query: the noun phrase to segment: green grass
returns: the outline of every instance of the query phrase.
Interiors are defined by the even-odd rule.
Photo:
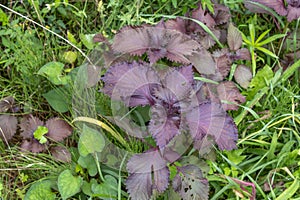
[[[85,58],[83,54],[88,55],[92,52],[80,39],[81,34],[94,34],[100,32],[111,39],[116,31],[125,25],[138,25],[144,23],[156,23],[159,15],[174,16],[183,15],[185,11],[196,6],[194,1],[178,1],[174,0],[158,1],[143,0],[99,1],[75,1],[68,4],[54,5],[49,10],[43,1],[27,1],[22,4],[14,3],[5,4],[17,12],[28,17],[45,28],[39,27],[15,14],[5,11],[9,19],[9,23],[1,27],[0,34],[1,39],[0,50],[0,99],[12,95],[23,112],[16,115],[31,113],[45,119],[54,116],[59,116],[72,121],[72,113],[62,114],[57,112],[50,107],[43,95],[54,87],[49,81],[37,74],[38,70],[46,63],[52,61],[57,61],[65,63],[65,69],[70,70],[82,64]],[[292,194],[292,190],[300,178],[300,106],[299,69],[291,72],[290,77],[277,84],[269,84],[266,94],[262,95],[259,101],[249,107],[253,112],[245,112],[239,120],[238,128],[239,132],[238,149],[231,152],[223,152],[216,150],[216,155],[210,155],[215,158],[207,164],[212,168],[207,172],[210,183],[210,199],[248,199],[252,191],[249,185],[245,186],[246,190],[242,190],[237,179],[246,183],[255,183],[257,199],[275,199],[287,193]],[[12,142],[9,147],[0,142],[0,197],[7,199],[22,199],[28,189],[35,181],[48,177],[56,179],[60,172],[66,169],[72,169],[79,175],[84,176],[85,180],[89,180],[87,171],[83,169],[75,170],[77,164],[64,164],[54,161],[49,154],[33,154],[20,152],[17,146],[20,138],[16,137]],[[248,24],[252,23],[258,36],[268,29],[272,30],[266,35],[285,34],[286,30],[298,28],[299,20],[288,25],[280,16],[279,28],[267,17],[249,13],[245,10],[241,1],[230,1],[223,1],[231,10],[233,16],[232,20],[236,25],[246,36],[250,35]],[[284,53],[296,50],[299,39],[299,35],[294,34],[288,45],[284,46],[281,39],[271,42],[263,46],[278,55],[279,60],[260,52],[253,52],[252,59],[256,64],[251,66],[254,72],[268,64],[273,70],[277,69]],[[106,168],[101,168],[105,175],[110,173],[119,178],[118,195],[126,198],[124,184],[126,174]],[[110,112],[107,97],[98,93],[95,98],[98,105],[95,109],[102,115]],[[77,52],[78,57],[74,63],[66,63],[63,54],[67,51]],[[137,152],[145,149],[141,142],[130,138],[130,148]],[[77,42],[72,45],[46,30],[50,30],[69,40],[67,31],[72,34]],[[66,147],[76,147],[79,136],[75,133],[66,143]],[[231,113],[233,117],[237,117],[243,112],[242,108]],[[296,192],[292,198],[300,200],[300,195]],[[77,158],[74,152],[73,158]]]

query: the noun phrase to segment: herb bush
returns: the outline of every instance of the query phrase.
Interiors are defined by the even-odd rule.
[[[190,12],[186,17],[166,20],[162,19],[157,25],[144,24],[139,26],[125,26],[115,35],[112,45],[101,35],[96,35],[93,40],[106,44],[111,57],[106,57],[105,63],[107,70],[102,78],[104,87],[99,90],[109,96],[113,102],[111,107],[115,123],[125,131],[129,137],[134,137],[147,144],[143,153],[133,154],[126,164],[129,175],[126,181],[126,187],[132,199],[150,199],[154,194],[158,195],[166,191],[176,192],[184,199],[208,199],[209,190],[208,181],[203,174],[201,166],[196,164],[186,156],[189,152],[200,162],[208,155],[215,143],[222,150],[231,150],[236,148],[236,142],[238,137],[237,128],[232,118],[225,111],[232,110],[238,110],[238,104],[245,102],[245,97],[240,94],[238,88],[234,82],[227,80],[233,62],[243,63],[239,60],[250,60],[250,54],[247,48],[242,48],[242,35],[233,24],[228,22],[230,18],[229,8],[215,3],[213,15],[199,5],[197,9]],[[150,113],[148,118],[142,119],[142,124],[131,116],[123,117],[134,110],[145,108],[141,114]],[[227,45],[221,44],[220,39]]]

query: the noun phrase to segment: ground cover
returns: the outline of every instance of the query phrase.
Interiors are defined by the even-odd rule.
[[[73,1],[59,0],[52,3],[42,0],[29,0],[20,2],[6,1],[0,4],[0,67],[0,198],[5,199],[279,199],[299,199],[300,157],[299,69],[300,65],[299,40],[300,3],[296,1],[218,1],[204,0],[199,2],[170,0],[148,1],[97,1]]]

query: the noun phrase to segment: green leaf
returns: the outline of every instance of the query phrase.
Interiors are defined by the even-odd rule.
[[[272,29],[269,29],[267,30],[261,34],[255,42],[255,44],[259,43],[270,31]]]
[[[173,7],[176,8],[177,8],[177,0],[171,0],[172,2]]]
[[[81,40],[81,41],[87,49],[92,50],[94,47],[95,43],[93,41],[93,36],[94,38],[95,34],[80,34],[79,36]]]
[[[80,156],[78,160],[78,165],[79,163],[82,167],[87,169],[90,176],[92,176],[92,177],[96,175],[98,171],[97,170],[97,166],[95,161],[92,155],[90,154],[84,157],[82,156]]]
[[[300,60],[299,60],[296,62],[291,66],[286,69],[283,74],[280,81],[278,82],[284,82],[294,74],[296,70],[298,70],[299,67],[300,69]]]
[[[67,37],[70,42],[75,45],[78,43],[75,38],[73,34],[68,31],[67,32]]]
[[[82,133],[79,140],[78,145],[78,149],[81,156],[87,156],[89,153],[102,152],[102,151],[105,146],[105,140],[101,133],[98,131],[89,127],[85,125],[83,127]]]
[[[43,95],[44,99],[45,98],[52,108],[58,112],[63,113],[69,111],[70,99],[64,93],[60,88],[56,88],[56,89],[51,90]]]
[[[256,47],[257,49],[265,53],[266,54],[271,56],[272,57],[277,59],[278,57],[278,56],[274,54],[274,53],[267,49],[262,47]]]
[[[54,193],[51,191],[52,181],[48,180],[44,180],[46,181],[37,182],[33,184],[27,192],[24,198],[24,200],[54,200],[56,197],[55,193]]]
[[[48,128],[44,126],[38,126],[38,128],[34,131],[33,136],[34,134],[34,138],[38,140],[40,144],[43,144],[47,142],[47,138],[43,136],[48,133]]]
[[[267,65],[263,68],[264,69],[259,70],[255,76],[251,81],[248,88],[249,88],[248,91],[247,99],[249,100],[253,99],[253,98],[258,92],[258,91],[266,86],[267,86],[268,82],[273,78],[274,74],[271,68]]]
[[[65,61],[71,64],[75,62],[77,58],[77,56],[76,52],[68,51],[64,53],[63,58],[64,56]]]
[[[77,177],[73,176],[70,170],[65,170],[59,175],[58,180],[58,188],[62,198],[64,200],[80,192],[83,181],[83,178],[81,177]]]
[[[256,46],[262,46],[266,44],[270,43],[280,38],[282,38],[286,36],[286,34],[276,34],[278,35],[274,35],[270,37],[269,37],[265,40],[261,42],[260,43],[257,39],[256,43]]]
[[[244,150],[245,149],[238,149],[236,150],[228,151],[224,151],[230,161],[237,165],[243,161],[247,156],[242,156],[242,154]]]
[[[103,197],[100,199],[106,200],[117,199],[117,188],[118,184],[116,179],[112,176],[111,175],[107,175],[103,178],[105,178],[105,182],[100,184],[93,184],[92,187],[92,192],[95,194],[92,196]]]
[[[282,193],[280,193],[282,194],[275,199],[277,200],[287,200],[289,199],[297,192],[300,185],[300,183],[298,179],[296,178],[290,187],[289,187]]]
[[[2,10],[1,8],[0,10],[0,22],[2,22],[2,26],[3,26],[7,25],[9,21],[7,16]]]
[[[43,75],[44,76],[50,81],[54,84],[57,85],[65,85],[69,82],[70,78],[69,76],[62,75],[63,70],[64,68],[64,64],[59,62],[50,62],[41,67],[40,70],[38,72],[39,75]]]

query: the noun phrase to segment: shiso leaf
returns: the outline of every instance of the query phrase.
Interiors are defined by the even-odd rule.
[[[135,155],[131,157],[127,164],[127,168],[129,173],[129,176],[126,182],[126,188],[128,189],[131,199],[136,200],[146,200],[150,199],[153,193],[153,189],[157,190],[160,193],[166,190],[168,186],[169,178],[169,170],[167,166],[167,162],[163,158],[158,150],[150,150],[144,153]]]
[[[31,115],[29,115],[24,117],[23,117],[20,124],[21,132],[22,130],[21,136],[25,139],[31,139],[33,138],[33,134],[38,127],[40,126],[44,126],[44,122],[42,121],[38,118]]]
[[[172,61],[187,64],[191,63],[186,56],[191,55],[197,49],[201,47],[197,42],[181,32],[160,27],[150,27],[145,25],[138,27],[127,27],[120,30],[120,32],[115,35],[114,41],[112,47],[115,50],[121,53],[128,53],[132,55],[136,55],[140,56],[145,53],[147,53],[150,63],[154,63],[158,60],[165,57]]]
[[[120,100],[124,101],[126,105],[130,106],[145,105],[154,104],[153,98],[151,93],[154,88],[161,84],[159,77],[155,70],[146,63],[143,62],[141,63],[133,61],[132,63],[126,62],[115,65],[111,67],[107,72],[102,79],[106,83],[102,91],[107,94],[110,95],[113,100]]]
[[[252,2],[256,2],[266,6],[274,10],[280,15],[285,16],[287,15],[287,11],[284,4],[284,0],[248,0],[244,2],[247,9],[248,8],[251,12],[258,13],[268,13],[267,11],[260,7],[251,3]]]
[[[239,108],[238,105],[234,105],[237,104],[241,104],[245,102],[246,100],[246,98],[242,95],[240,93],[238,89],[233,82],[229,81],[223,81],[225,82],[221,82],[217,87],[217,89],[218,95],[220,100],[223,100],[227,102],[222,102],[222,106],[225,111],[230,110],[236,110]],[[229,104],[230,102],[235,103],[233,104]]]
[[[67,148],[62,146],[55,146],[50,149],[50,151],[55,160],[62,162],[68,163],[71,162],[71,154]]]
[[[150,122],[149,129],[150,132],[155,139],[157,144],[160,148],[164,148],[171,140],[173,138],[177,135],[180,134],[179,126],[180,122],[180,117],[176,117],[168,114],[169,111],[163,105],[159,104],[156,105],[151,107],[152,118]]]
[[[179,167],[179,172],[175,177],[173,181],[173,188],[177,193],[178,191],[180,195],[183,200],[190,200],[194,199],[201,200],[208,200],[209,185],[207,179],[203,178],[202,172],[201,171],[197,166],[193,165],[185,165],[187,166]]]
[[[287,12],[288,10],[287,18],[289,22],[290,22],[299,18],[300,16],[300,5],[297,6],[299,7],[294,7],[290,5],[288,5]],[[300,1],[298,1],[298,4],[300,4]]]
[[[20,147],[22,151],[29,151],[34,153],[38,153],[44,151],[45,149],[45,145],[40,144],[37,140],[33,139],[29,140],[23,140],[23,141]]]
[[[242,87],[246,89],[249,85],[252,78],[252,73],[250,69],[247,66],[243,65],[239,65],[236,69],[234,73],[234,77],[237,83]]]
[[[10,109],[11,109],[14,104],[15,101],[13,97],[11,96],[7,96],[9,97],[6,97],[0,100],[0,113],[2,113],[6,112]]]
[[[5,140],[3,141],[8,141],[16,134],[18,121],[16,117],[15,116],[7,115],[0,115],[0,139]]]
[[[230,50],[237,51],[240,47],[241,49],[242,43],[242,36],[238,29],[231,23],[230,23],[228,27],[228,29],[227,42],[230,49]]]
[[[236,148],[236,142],[238,138],[237,129],[236,125],[234,123],[232,118],[222,109],[221,105],[214,103],[204,103],[196,107],[186,114],[186,119],[192,136],[195,141],[200,141],[204,139],[207,135],[213,137],[214,141],[217,143],[218,147],[222,150],[226,149],[227,150],[231,150]]]
[[[57,142],[63,141],[66,137],[70,136],[72,132],[72,128],[71,127],[67,122],[62,119],[58,118],[49,118],[51,119],[47,120],[45,125],[48,129],[48,133],[46,136],[51,139]]]

